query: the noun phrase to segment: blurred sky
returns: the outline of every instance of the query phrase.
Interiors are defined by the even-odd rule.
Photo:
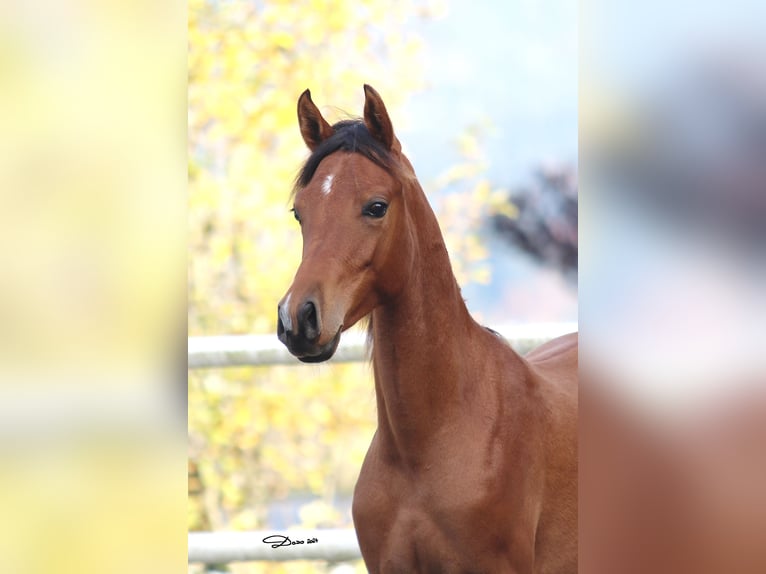
[[[398,131],[421,179],[427,180],[436,176],[451,163],[459,159],[454,141],[461,132],[471,126],[487,126],[483,133],[491,161],[490,176],[499,183],[515,183],[529,176],[531,169],[543,161],[566,161],[574,164],[577,160],[577,3],[566,0],[519,1],[505,2],[484,0],[476,2],[456,1],[450,3],[445,17],[420,23],[417,28],[425,40],[425,90],[414,95],[405,106],[407,124]]]
[[[414,94],[404,106],[405,119],[397,125],[398,134],[423,186],[460,160],[456,140],[467,129],[477,127],[490,162],[489,177],[493,185],[514,187],[529,181],[535,169],[542,164],[577,164],[577,4],[569,0],[516,1],[502,2],[483,0],[471,2],[457,1],[449,3],[444,17],[412,24],[425,41],[424,90]],[[550,269],[543,269],[487,233],[484,239],[491,251],[492,283],[487,286],[473,284],[463,287],[469,308],[484,322],[493,325],[515,322],[572,321],[577,319],[577,301],[575,289]]]

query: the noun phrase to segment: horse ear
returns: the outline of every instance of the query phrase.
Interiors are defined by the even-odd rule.
[[[306,89],[301,95],[298,101],[297,109],[300,129],[303,138],[308,148],[312,151],[324,140],[333,135],[334,131],[330,125],[322,116],[319,110],[312,100],[309,89]]]
[[[382,99],[376,90],[365,83],[364,88],[365,93],[364,116],[364,122],[370,133],[388,149],[393,151],[395,144],[399,144],[394,135],[392,124]]]

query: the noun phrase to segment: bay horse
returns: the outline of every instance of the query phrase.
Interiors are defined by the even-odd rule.
[[[311,154],[298,175],[294,191],[294,216],[300,223],[303,240],[302,260],[291,286],[278,305],[278,337],[298,359],[311,364],[332,358],[343,331],[369,315],[378,425],[354,490],[352,516],[364,562],[371,573],[575,573],[577,562],[577,333],[552,340],[522,357],[494,332],[479,325],[469,314],[454,276],[438,222],[395,134],[382,98],[372,87],[365,85],[364,119],[342,121],[330,126],[305,90],[298,100],[299,127]]]

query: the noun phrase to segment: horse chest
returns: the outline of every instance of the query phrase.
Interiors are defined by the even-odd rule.
[[[518,545],[509,543],[512,532],[510,517],[503,510],[502,489],[494,486],[494,481],[485,479],[477,468],[456,468],[452,462],[417,476],[368,460],[358,482],[354,502],[354,520],[365,561],[370,572],[390,573],[405,572],[471,573],[522,572],[527,570],[511,565],[510,546],[515,546],[516,554],[524,557],[528,552],[518,552]]]

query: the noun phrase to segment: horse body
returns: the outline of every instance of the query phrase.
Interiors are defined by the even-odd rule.
[[[324,360],[334,352],[340,332],[364,316],[371,315],[372,357],[379,423],[354,492],[353,518],[365,563],[373,573],[420,572],[554,573],[577,572],[576,335],[553,340],[523,359],[495,334],[477,324],[468,313],[453,274],[439,226],[408,161],[402,154],[379,95],[366,86],[365,128],[392,157],[340,148],[319,159],[296,196],[296,211],[312,213],[303,221],[304,257],[290,291],[280,304],[280,337],[302,361]],[[315,153],[323,141],[332,142],[336,130],[324,122],[306,92],[299,102],[299,117],[305,141]],[[336,224],[353,215],[359,223],[344,227]],[[341,247],[343,235],[350,236],[351,249]]]
[[[576,572],[576,380],[576,343],[571,336],[552,341],[525,360],[497,336],[474,322],[468,313],[453,278],[443,243],[435,243],[426,257],[399,298],[372,311],[373,359],[379,425],[355,489],[353,514],[365,560],[371,572]],[[424,235],[432,240],[432,231],[424,228]]]

